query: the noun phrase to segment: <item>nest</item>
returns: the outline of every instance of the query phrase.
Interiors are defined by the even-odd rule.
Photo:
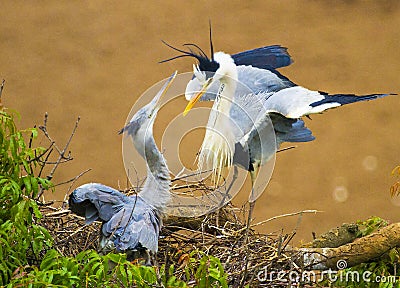
[[[260,234],[251,229],[246,233],[247,228],[240,216],[244,211],[229,204],[218,211],[198,218],[190,218],[170,217],[165,220],[159,242],[159,251],[156,257],[158,266],[165,264],[167,268],[172,264],[176,267],[174,275],[178,278],[188,281],[185,277],[185,270],[186,260],[192,251],[206,254],[219,258],[228,276],[229,286],[238,287],[244,284],[248,284],[252,287],[268,286],[281,287],[288,287],[287,279],[268,278],[266,273],[273,271],[284,271],[289,272],[295,270],[301,270],[294,262],[295,255],[290,250],[288,245],[295,233],[285,234],[280,233],[274,234]],[[77,216],[68,210],[45,205],[40,207],[43,217],[41,223],[52,235],[54,239],[54,246],[62,255],[75,257],[80,252],[89,249],[97,250],[101,223],[96,222],[86,227],[84,218]]]

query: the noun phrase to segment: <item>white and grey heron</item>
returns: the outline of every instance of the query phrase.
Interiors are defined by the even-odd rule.
[[[166,92],[176,75],[176,71],[166,82],[151,102],[144,106],[133,116],[128,125],[121,129],[119,133],[127,133],[132,139],[134,145],[140,155],[147,161],[147,177],[141,190],[137,195],[128,196],[110,187],[95,183],[84,184],[73,191],[69,199],[69,203],[71,211],[86,218],[86,225],[96,220],[100,220],[102,224],[99,247],[101,252],[107,252],[114,251],[127,253],[127,259],[146,258],[146,263],[150,263],[150,258],[148,252],[156,253],[158,249],[158,243],[159,233],[162,226],[162,219],[166,208],[171,198],[170,191],[170,175],[165,159],[157,147],[153,137],[153,126],[160,104],[160,99]]]
[[[289,58],[279,66],[268,62],[268,57],[263,57],[261,48],[243,52],[247,60],[243,63],[238,59],[224,52],[213,52],[210,30],[211,59],[197,45],[189,44],[198,49],[197,53],[190,49],[186,51],[167,45],[183,54],[164,61],[171,60],[180,57],[194,57],[198,62],[194,67],[194,77],[188,83],[185,95],[189,102],[183,114],[185,115],[201,97],[204,100],[215,100],[209,118],[204,139],[198,157],[198,168],[211,167],[220,172],[222,167],[237,164],[244,166],[250,173],[253,185],[256,178],[259,167],[271,158],[279,146],[284,142],[307,142],[315,139],[310,130],[305,125],[301,117],[323,112],[328,109],[356,102],[380,98],[392,94],[372,94],[359,96],[352,94],[330,94],[319,91],[313,91],[297,85],[281,74],[275,69],[290,64],[290,57],[285,48],[276,45],[271,47],[278,47],[272,54],[271,59],[278,59],[285,56]],[[262,132],[270,126],[271,121],[276,140],[272,144],[270,139],[261,139],[265,136],[269,137],[268,133]],[[254,207],[254,201],[250,201],[248,225],[251,219],[251,214]],[[244,157],[238,156],[244,153],[248,155],[247,162],[243,162]],[[263,47],[264,53],[269,50]],[[263,67],[259,63],[267,63]],[[241,129],[235,128],[234,124]]]

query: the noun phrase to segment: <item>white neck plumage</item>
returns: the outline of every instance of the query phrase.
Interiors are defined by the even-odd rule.
[[[232,165],[235,143],[235,139],[233,135],[233,127],[230,118],[230,111],[234,97],[237,85],[237,69],[231,57],[227,54],[219,52],[215,54],[215,60],[220,63],[220,69],[218,69],[214,78],[220,81],[220,85],[217,96],[211,111],[204,139],[198,159],[198,165],[200,170],[204,170],[213,169],[213,176],[214,183],[218,183],[221,178],[222,168]]]

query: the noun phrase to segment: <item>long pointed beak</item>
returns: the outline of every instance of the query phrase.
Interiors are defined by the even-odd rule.
[[[177,74],[177,71],[175,71],[168,79],[164,84],[160,90],[152,101],[154,101],[154,109],[159,108],[160,104],[161,106],[161,101],[159,101],[163,98],[170,87]]]
[[[213,80],[213,78],[211,77],[205,82],[200,92],[190,100],[185,109],[183,113],[183,116],[186,116],[187,114],[194,106],[199,100],[204,93],[205,93],[212,82]]]

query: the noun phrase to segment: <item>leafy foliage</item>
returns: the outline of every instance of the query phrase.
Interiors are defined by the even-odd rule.
[[[219,259],[199,252],[192,252],[184,266],[187,273],[187,281],[183,281],[173,276],[175,267],[172,265],[168,267],[168,275],[164,274],[165,268],[163,264],[159,271],[152,267],[143,266],[133,264],[126,260],[126,254],[110,254],[101,256],[96,252],[92,250],[82,251],[76,258],[68,257],[64,257],[55,250],[51,249],[45,255],[39,267],[26,265],[20,267],[14,271],[11,281],[6,287],[44,287],[50,284],[54,287],[156,287],[188,287],[187,282],[193,283],[192,287],[228,287],[226,277]]]
[[[51,183],[46,179],[34,175],[35,169],[39,164],[40,156],[44,150],[43,148],[31,148],[31,141],[36,138],[38,133],[36,129],[17,130],[14,121],[16,114],[5,110],[0,110],[0,222],[0,284],[3,285],[8,282],[14,270],[31,262],[37,260],[41,251],[46,248],[50,247],[52,240],[47,230],[42,227],[38,224],[42,216],[34,199],[38,194],[41,189],[46,190],[51,189]],[[30,139],[29,144],[26,143],[24,136]]]
[[[363,221],[357,221],[357,223],[359,230],[357,236],[358,237],[363,237],[372,233],[376,231],[380,228],[384,227],[388,225],[388,222],[380,217],[375,216]]]
[[[224,271],[224,268],[218,258],[211,255],[208,255],[201,251],[195,250],[188,253],[190,254],[184,253],[180,255],[178,263],[182,264],[178,268],[184,269],[184,274],[187,282],[196,284],[195,288],[196,287],[228,287],[227,275]],[[181,286],[173,286],[181,283],[173,283],[177,280],[175,276],[171,276],[168,281],[164,280],[167,275],[163,275],[164,281],[168,286],[169,287],[183,287]],[[175,269],[174,264],[168,267],[168,275],[174,275]],[[163,266],[164,270],[165,268],[164,264]]]
[[[82,252],[75,258],[69,257],[64,257],[55,250],[48,250],[39,267],[33,266],[27,266],[19,269],[7,287],[40,287],[52,284],[52,287],[69,287],[73,286],[78,287],[148,287],[148,285],[156,283],[157,277],[153,268],[144,266],[138,266],[126,261],[125,255],[121,254],[111,254],[103,256],[98,255],[95,251],[90,250]]]

